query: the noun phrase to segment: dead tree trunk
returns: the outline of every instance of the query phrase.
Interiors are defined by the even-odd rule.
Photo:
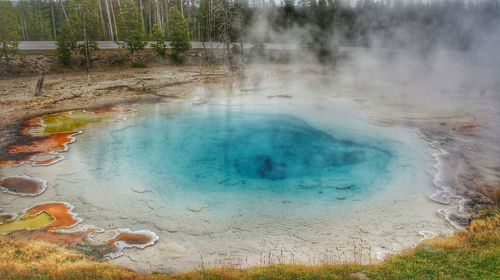
[[[115,40],[114,37],[114,32],[111,18],[110,7],[108,0],[104,0],[105,4],[107,17],[110,33],[110,38],[113,42]]]
[[[141,18],[141,20],[143,28],[147,27],[146,26],[144,16],[144,6],[142,0],[139,0],[139,7]]]
[[[64,4],[62,0],[59,0],[61,6],[65,19],[66,23],[68,21],[68,17],[66,12]]]
[[[98,0],[98,8],[101,21],[102,25],[103,34],[105,38],[105,39],[110,40],[110,36],[111,37],[108,32],[106,25],[106,22],[104,18],[104,14],[103,12],[101,0]]]
[[[87,82],[90,86],[90,58],[89,45],[89,41],[87,36],[86,21],[86,12],[84,12],[83,15],[83,22],[84,42],[85,54],[86,66]]]
[[[216,25],[216,29],[219,36],[219,41],[223,43],[225,48],[225,56],[227,57],[227,61],[228,69],[230,73],[235,73],[236,67],[234,63],[234,59],[230,34],[232,26],[232,17],[230,9],[230,4],[228,0],[219,0],[214,2],[214,16],[221,21]]]
[[[44,81],[45,73],[42,73],[42,76],[38,79],[36,87],[35,96],[40,96],[42,92],[42,89]]]
[[[118,35],[118,30],[116,22],[115,12],[114,10],[113,3],[111,2],[109,3],[111,10],[112,16],[114,29],[115,31],[115,35],[114,40],[118,41],[119,40]],[[120,3],[119,0],[118,3]]]
[[[54,5],[54,4],[51,0],[50,5],[51,11],[52,23],[53,39],[53,40],[57,40],[56,22],[55,18]]]

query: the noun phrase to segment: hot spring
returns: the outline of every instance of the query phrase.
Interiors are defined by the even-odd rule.
[[[155,245],[141,250],[128,249],[125,256],[114,260],[120,263],[144,270],[183,270],[203,265],[250,265],[282,261],[320,262],[331,260],[353,260],[353,247],[360,251],[361,261],[368,261],[385,252],[397,250],[415,243],[421,238],[419,232],[429,230],[439,233],[450,230],[446,222],[435,214],[440,206],[428,199],[436,190],[432,182],[435,175],[433,149],[411,128],[381,126],[361,115],[352,103],[325,98],[303,98],[300,88],[289,89],[290,97],[275,97],[269,94],[280,90],[278,85],[272,84],[267,88],[247,93],[243,91],[201,88],[195,90],[191,99],[164,103],[134,105],[134,111],[116,120],[91,123],[82,128],[83,132],[64,154],[65,159],[53,165],[34,167],[26,165],[4,169],[6,175],[27,175],[48,180],[48,189],[43,195],[32,197],[13,197],[7,208],[13,212],[28,208],[35,203],[50,201],[66,201],[75,206],[75,210],[85,223],[108,229],[117,228],[146,229],[156,233],[160,239]]]
[[[170,115],[146,119],[121,130],[114,131],[93,146],[90,157],[102,167],[96,173],[96,177],[104,179],[114,173],[127,174],[132,171],[134,175],[150,182],[157,192],[167,197],[180,193],[203,194],[207,203],[215,203],[220,192],[228,192],[244,195],[265,193],[269,195],[290,196],[317,196],[321,199],[342,199],[380,185],[390,174],[388,167],[392,159],[391,146],[380,143],[373,139],[350,138],[339,131],[329,133],[315,128],[303,120],[294,116],[246,112],[243,108],[213,107],[189,110]],[[117,158],[109,162],[110,153],[114,154]],[[164,182],[172,182],[171,187]]]

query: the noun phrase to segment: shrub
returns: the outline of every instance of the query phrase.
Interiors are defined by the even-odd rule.
[[[147,65],[145,61],[143,60],[136,60],[138,61],[133,61],[132,63],[132,67],[135,68],[145,68]]]

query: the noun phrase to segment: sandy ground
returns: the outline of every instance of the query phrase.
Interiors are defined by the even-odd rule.
[[[97,72],[91,73],[89,85],[85,73],[79,73],[52,75],[46,75],[41,95],[36,97],[35,92],[38,77],[0,79],[0,150],[14,140],[13,136],[18,128],[19,120],[34,116],[53,112],[92,107],[100,107],[118,103],[154,101],[163,98],[179,98],[183,94],[191,92],[192,86],[207,82],[216,82],[222,79],[223,72],[216,69],[201,69],[197,67],[164,67],[159,66],[143,69],[133,69],[115,70],[111,72]]]

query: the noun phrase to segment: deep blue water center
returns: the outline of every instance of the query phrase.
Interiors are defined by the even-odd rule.
[[[184,189],[190,188],[202,191],[251,191],[295,192],[299,190],[321,192],[359,192],[370,186],[379,184],[384,177],[392,157],[389,149],[369,140],[351,139],[338,133],[326,132],[315,128],[306,122],[290,115],[252,113],[229,108],[214,110],[192,110],[146,118],[124,129],[113,131],[112,135],[103,146],[113,150],[106,151],[115,154],[115,160],[126,162],[136,167],[131,169],[136,176],[148,179],[157,189],[162,189],[168,182]]]
[[[299,119],[287,116],[274,116],[265,118],[252,117],[230,123],[225,136],[219,140],[215,139],[213,144],[227,146],[227,157],[222,161],[225,168],[234,169],[239,175],[249,178],[258,178],[272,180],[280,180],[298,177],[319,177],[336,169],[362,163],[368,159],[371,151],[367,151],[365,147],[350,141],[340,140],[326,133],[316,129]]]

